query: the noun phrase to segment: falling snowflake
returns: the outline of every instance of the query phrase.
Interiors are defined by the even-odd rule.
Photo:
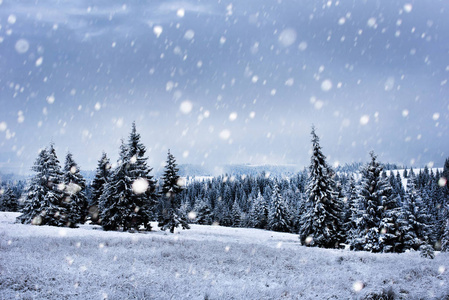
[[[9,15],[8,20],[7,18],[8,23],[12,25],[16,23],[17,19],[17,18],[14,14],[10,14],[12,15]]]
[[[192,40],[194,38],[195,34],[193,30],[187,30],[184,35],[184,39],[188,40]]]
[[[231,114],[230,112],[229,119],[231,121],[235,121],[237,119],[238,115],[236,112],[232,112]]]
[[[219,135],[220,138],[224,140],[228,140],[230,138],[231,134],[231,132],[229,130],[225,129],[221,131]]]
[[[307,42],[303,41],[298,45],[298,49],[301,51],[305,51],[306,50],[308,46]]]
[[[408,3],[405,3],[403,7],[405,12],[408,13],[410,13],[411,12],[413,8],[412,4]]]
[[[158,39],[161,34],[162,34],[163,30],[162,26],[156,25],[158,26],[153,27],[153,32],[156,36]]]
[[[40,57],[36,60],[35,65],[37,67],[38,67],[42,65],[43,61],[43,57]]]
[[[360,124],[363,125],[367,125],[370,119],[369,115],[363,115],[360,119]]]
[[[360,281],[357,281],[353,283],[353,287],[352,287],[355,292],[360,292],[364,287],[364,283]]]
[[[176,15],[177,13],[177,16],[181,18],[185,16],[185,9],[181,8],[179,10],[178,8]]]
[[[290,46],[296,41],[297,35],[296,31],[295,30],[291,28],[286,28],[288,29],[283,30],[279,36],[279,41],[282,46],[286,47]]]
[[[376,27],[377,23],[376,25],[376,18],[372,17],[373,18],[368,19],[367,24],[368,27],[372,28]]]
[[[293,86],[294,82],[294,78],[290,78],[286,80],[285,85],[288,86]]]
[[[188,100],[186,100],[181,103],[179,108],[182,113],[184,114],[188,114],[192,111],[193,107],[193,103]]]
[[[54,95],[51,95],[47,97],[46,100],[49,104],[53,104],[55,102],[55,98]]]
[[[139,194],[145,193],[147,191],[149,184],[147,180],[143,178],[137,178],[132,184],[132,189],[134,193],[138,195]]]
[[[28,41],[24,39],[20,39],[16,42],[15,46],[15,50],[19,53],[22,54],[27,52],[28,51],[30,46]]]
[[[331,90],[333,85],[331,80],[327,79],[325,80],[321,83],[321,89],[326,92]]]

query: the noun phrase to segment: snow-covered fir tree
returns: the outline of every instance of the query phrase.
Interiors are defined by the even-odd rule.
[[[353,218],[353,214],[354,215],[358,208],[357,185],[357,183],[354,177],[355,176],[351,176],[347,183],[345,187],[344,215],[343,222],[344,229],[346,232],[350,232],[356,228],[356,224]]]
[[[382,252],[401,252],[402,244],[399,228],[399,221],[401,214],[401,209],[399,205],[402,202],[400,194],[396,194],[391,192],[386,191],[383,200],[382,207],[383,205],[383,212],[381,220],[379,225],[380,227],[380,234],[379,239],[381,243],[382,247]]]
[[[149,174],[151,170],[146,163],[147,157],[145,157],[146,148],[140,141],[140,136],[136,131],[135,123],[133,123],[129,139],[128,144],[121,143],[118,165],[114,171],[109,182],[106,185],[99,201],[100,216],[102,225],[105,230],[116,230],[120,228],[125,231],[129,229],[139,230],[142,226],[144,230],[151,230],[150,221],[154,214],[154,209],[156,197],[155,184],[153,177]]]
[[[441,238],[441,251],[445,252],[449,252],[449,214],[448,212],[448,217],[446,222],[443,234]],[[449,211],[449,208],[447,208],[447,211]]]
[[[242,221],[242,211],[239,204],[236,199],[233,204],[231,209],[232,221],[232,226],[235,227],[240,227],[243,222]]]
[[[13,212],[17,212],[19,207],[18,202],[17,196],[15,194],[12,188],[13,187],[8,187],[4,189],[0,189],[1,190],[0,197],[0,211]]]
[[[85,194],[85,190],[86,186],[85,180],[81,174],[79,168],[77,164],[74,160],[72,154],[69,152],[66,156],[63,177],[65,197],[63,202],[63,206],[66,207],[67,213],[67,224],[71,227],[75,227],[77,223],[84,223],[87,213],[87,199]]]
[[[232,226],[232,218],[231,209],[227,203],[221,198],[219,198],[217,202],[216,206],[214,210],[214,222],[215,222],[222,226]]]
[[[284,232],[291,232],[292,228],[291,225],[292,217],[288,208],[283,198],[280,193],[277,183],[275,183],[272,190],[272,194],[268,217],[268,229],[275,231]]]
[[[391,247],[396,243],[396,238],[394,235],[396,225],[395,221],[397,218],[395,213],[389,209],[397,209],[391,200],[391,188],[388,179],[381,177],[383,169],[382,165],[378,162],[375,154],[371,151],[371,161],[362,168],[361,173],[362,178],[358,194],[358,211],[355,211],[353,218],[356,224],[356,228],[352,231],[350,240],[351,246],[354,250],[362,250],[374,252],[391,251]]]
[[[208,200],[206,199],[196,199],[195,204],[194,210],[193,210],[196,216],[194,221],[198,224],[204,225],[208,225],[212,224],[213,220],[213,214]]]
[[[125,219],[130,213],[128,207],[130,206],[129,202],[132,192],[131,188],[132,182],[127,175],[127,164],[123,162],[118,164],[112,175],[110,180],[106,185],[102,194],[99,200],[100,219],[102,227],[106,230],[117,230],[121,227],[125,231]]]
[[[267,227],[268,221],[268,204],[266,200],[262,195],[259,189],[256,199],[254,199],[250,212],[249,220],[251,227],[263,229]]]
[[[183,229],[190,229],[186,218],[179,213],[180,203],[180,199],[179,194],[181,193],[183,184],[178,174],[179,170],[177,167],[175,157],[168,151],[167,161],[162,179],[161,196],[161,205],[160,220],[158,226],[163,230],[169,229],[172,234],[175,228],[181,225]]]
[[[443,168],[443,170],[441,176],[443,179],[441,182],[441,184],[443,188],[444,194],[446,198],[446,200],[449,204],[449,159],[448,157],[445,161]],[[439,178],[438,179],[439,181]]]
[[[26,193],[25,205],[22,211],[22,215],[18,216],[18,221],[29,224],[40,225],[67,226],[67,209],[61,205],[64,200],[64,186],[60,167],[53,144],[51,144],[49,150],[45,149],[41,150],[32,169],[36,174],[32,179]]]
[[[409,177],[407,184],[407,189],[405,193],[403,206],[402,207],[402,212],[399,231],[402,236],[403,250],[418,250],[421,245],[429,243],[431,231],[428,224],[429,220],[429,216],[427,214],[426,209],[421,197],[416,188],[416,177]]]
[[[110,178],[111,174],[111,166],[110,161],[105,152],[103,152],[101,157],[98,163],[95,175],[91,185],[92,191],[92,198],[89,204],[89,216],[92,221],[97,222],[99,218],[99,211],[98,207],[100,198],[103,193],[105,187]]]
[[[322,152],[319,143],[319,139],[315,132],[315,128],[312,128],[312,152],[308,183],[306,192],[308,197],[304,208],[305,210],[301,218],[299,236],[303,245],[323,247],[326,248],[338,248],[343,240],[343,226],[342,222],[343,214],[343,205],[334,190],[335,184],[332,178],[332,171],[326,162],[326,158]]]

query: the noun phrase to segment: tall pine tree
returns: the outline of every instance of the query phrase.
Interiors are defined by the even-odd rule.
[[[415,177],[409,177],[407,184],[407,191],[405,192],[404,201],[402,208],[401,223],[400,231],[403,236],[403,250],[410,250],[408,249],[418,250],[421,245],[428,244],[431,239],[431,229],[429,225],[429,217],[427,213],[426,208],[419,193],[416,188]]]
[[[445,252],[449,252],[449,213],[447,213],[447,219],[444,230],[441,240],[441,251]],[[449,207],[445,210],[449,211]]]
[[[64,200],[64,185],[62,181],[62,174],[53,144],[51,144],[49,150],[45,149],[41,150],[32,169],[36,174],[31,180],[30,184],[27,190],[25,204],[21,214],[17,219],[22,223],[37,225],[42,225],[65,226],[71,224],[67,224],[67,209],[61,204]]]
[[[168,149],[167,161],[162,179],[161,198],[161,210],[159,226],[163,230],[169,229],[172,234],[175,228],[181,225],[183,229],[190,229],[185,216],[179,213],[180,203],[180,199],[179,195],[182,190],[182,182],[178,174],[179,170],[177,167],[175,158]]]
[[[392,251],[391,248],[396,244],[396,237],[394,236],[396,216],[392,209],[396,209],[394,202],[391,198],[391,187],[387,178],[381,176],[383,169],[382,165],[378,162],[375,153],[370,152],[371,160],[361,171],[362,178],[358,195],[358,210],[354,212],[353,220],[356,224],[356,228],[352,231],[350,240],[352,249],[369,251],[373,252]]]
[[[65,198],[63,204],[67,209],[67,224],[71,227],[76,226],[76,223],[84,223],[87,213],[87,199],[85,194],[85,190],[86,186],[85,180],[81,174],[78,166],[74,160],[72,154],[68,153],[66,157],[63,176],[63,180],[65,187]]]
[[[311,133],[312,137],[312,150],[311,163],[309,169],[309,175],[307,188],[306,192],[308,196],[305,206],[305,210],[300,221],[300,232],[299,230],[300,239],[303,245],[323,247],[326,248],[336,248],[340,247],[340,243],[344,241],[342,220],[343,216],[343,205],[334,190],[335,184],[332,178],[332,171],[326,162],[326,158],[323,154],[319,143],[319,139],[315,132],[314,126]]]
[[[99,211],[98,207],[100,198],[105,188],[106,184],[109,180],[111,175],[111,166],[110,161],[105,152],[103,152],[102,156],[98,162],[96,173],[91,185],[92,191],[92,198],[89,204],[89,215],[90,219],[94,222],[98,222],[99,216]]]
[[[116,230],[120,228],[125,231],[129,229],[139,230],[142,226],[145,230],[151,230],[150,220],[154,215],[154,208],[156,201],[155,183],[152,176],[149,174],[151,170],[146,164],[147,158],[145,155],[146,150],[144,145],[140,141],[140,134],[137,133],[135,123],[133,123],[127,146],[122,142],[120,149],[120,155],[117,167],[112,174],[111,179],[106,185],[99,201],[100,214],[102,225],[105,230]]]

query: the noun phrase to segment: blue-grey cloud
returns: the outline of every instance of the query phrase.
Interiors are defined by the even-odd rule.
[[[9,152],[22,153],[7,160],[12,169],[22,162],[27,172],[39,149],[53,140],[61,157],[70,149],[84,168],[93,168],[103,149],[115,159],[121,138],[127,136],[131,122],[135,120],[149,151],[150,164],[156,168],[164,161],[167,147],[174,150],[179,162],[213,165],[225,163],[282,163],[307,165],[311,123],[316,125],[326,153],[332,163],[366,160],[368,152],[373,148],[383,160],[408,165],[441,164],[448,153],[448,57],[449,23],[446,19],[448,4],[438,0],[431,4],[405,1],[331,1],[244,1],[240,2],[178,1],[82,1],[71,2],[50,1],[3,1],[0,8],[0,105],[6,108],[0,114],[0,141],[0,158]],[[0,168],[8,168],[8,162]]]

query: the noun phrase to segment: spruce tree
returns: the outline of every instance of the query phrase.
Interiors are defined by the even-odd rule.
[[[417,190],[414,177],[409,177],[407,184],[407,190],[405,194],[404,202],[402,208],[401,225],[400,231],[403,235],[403,249],[406,250],[412,249],[417,251],[421,245],[428,244],[431,239],[431,229],[429,225],[429,217],[421,197]]]
[[[269,210],[268,219],[268,229],[275,231],[284,232],[291,232],[292,229],[291,224],[292,217],[286,204],[280,193],[277,183],[275,183],[272,194],[271,203]]]
[[[401,214],[401,210],[397,203],[402,203],[400,195],[385,191],[385,196],[384,196],[382,205],[384,210],[382,216],[379,226],[380,232],[379,238],[381,243],[381,252],[401,252],[402,243],[400,239],[399,226],[399,221]]]
[[[127,163],[119,163],[113,173],[110,180],[106,185],[102,194],[99,200],[100,219],[102,227],[106,230],[117,230],[121,227],[125,231],[125,219],[130,213],[128,200],[130,199],[132,191],[130,189],[132,182],[127,175]]]
[[[16,195],[11,187],[8,187],[2,191],[4,192],[0,194],[0,211],[13,212],[17,212],[18,210],[18,200]]]
[[[128,140],[127,165],[127,172],[129,177],[132,182],[131,186],[130,203],[133,208],[127,218],[126,227],[131,228],[137,228],[142,225],[147,230],[151,230],[150,219],[155,218],[155,208],[157,203],[156,182],[150,174],[152,169],[147,165],[146,149],[140,140],[140,134],[137,134],[135,122],[133,122],[131,132]]]
[[[122,140],[118,164],[112,175],[110,180],[106,185],[99,201],[100,216],[102,225],[105,230],[116,230],[120,228],[125,231],[129,229],[134,230],[138,230],[142,227],[146,230],[151,230],[150,221],[154,214],[154,209],[156,197],[155,184],[153,177],[149,174],[151,170],[146,163],[147,157],[145,157],[146,150],[144,146],[140,141],[140,135],[137,133],[135,123],[133,123],[127,146]]]
[[[394,203],[391,199],[391,187],[387,179],[383,179],[381,175],[383,168],[381,164],[377,162],[377,158],[374,152],[370,152],[371,160],[361,171],[362,177],[359,192],[358,210],[355,214],[353,218],[356,223],[356,229],[351,232],[351,245],[352,249],[369,251],[373,252],[392,251],[391,247],[395,247],[396,239],[394,235],[396,224],[396,214],[388,210],[396,208]]]
[[[224,226],[231,226],[232,224],[232,217],[230,208],[228,206],[224,200],[219,198],[217,202],[216,206],[214,210],[214,222],[217,222],[219,225]]]
[[[67,222],[68,226],[72,227],[76,226],[76,223],[84,223],[87,213],[87,199],[85,193],[86,184],[84,179],[80,172],[78,165],[75,162],[71,153],[67,153],[66,157],[64,169],[63,181],[65,186],[65,198],[63,204],[67,209]]]
[[[89,216],[93,222],[97,222],[99,218],[99,211],[98,207],[100,198],[105,188],[106,184],[109,180],[111,175],[111,166],[110,161],[105,152],[103,152],[102,156],[98,162],[95,177],[92,182],[92,198],[89,204]]]
[[[449,252],[449,217],[446,222],[445,227],[441,240],[441,251],[445,252]]]
[[[209,225],[212,224],[213,218],[213,214],[207,199],[200,199],[202,200],[197,199],[195,202],[194,212],[196,213],[196,217],[195,219],[197,224],[205,225]]]
[[[267,227],[268,221],[268,204],[266,200],[262,195],[259,189],[257,196],[257,197],[253,202],[252,207],[250,211],[250,223],[252,227],[257,228],[263,229]]]
[[[303,245],[323,247],[326,248],[338,248],[343,240],[342,225],[343,211],[342,213],[343,205],[338,198],[338,196],[334,191],[335,183],[332,178],[332,171],[326,162],[326,158],[322,152],[319,143],[319,139],[315,132],[315,128],[312,128],[312,150],[311,163],[309,169],[309,175],[307,188],[306,192],[308,197],[304,208],[305,210],[301,218],[299,235]]]
[[[235,227],[240,227],[242,224],[242,211],[239,204],[236,199],[233,204],[231,209],[232,221],[232,226]]]
[[[343,224],[346,232],[350,232],[356,228],[356,224],[353,218],[358,208],[357,185],[356,180],[355,182],[354,176],[351,176],[346,186],[345,196],[346,202],[345,200],[344,220]]]
[[[32,169],[36,174],[31,180],[30,184],[27,190],[25,204],[21,214],[17,219],[22,223],[37,225],[67,226],[67,209],[61,205],[64,200],[64,185],[62,181],[62,174],[53,144],[51,144],[49,150],[45,149],[41,150]]]
[[[438,181],[445,185],[442,186],[443,189],[443,193],[445,198],[446,203],[448,203],[449,205],[449,159],[448,157],[445,161],[443,169],[441,176],[441,177],[445,178],[442,181]],[[439,178],[437,179],[439,180]]]
[[[161,190],[161,206],[162,210],[160,216],[160,221],[158,225],[163,230],[169,229],[172,234],[176,228],[181,225],[183,229],[190,229],[188,224],[186,218],[179,213],[180,203],[178,195],[182,192],[182,184],[178,174],[179,170],[176,165],[176,161],[169,149],[168,154],[167,161],[162,179],[163,182]]]

